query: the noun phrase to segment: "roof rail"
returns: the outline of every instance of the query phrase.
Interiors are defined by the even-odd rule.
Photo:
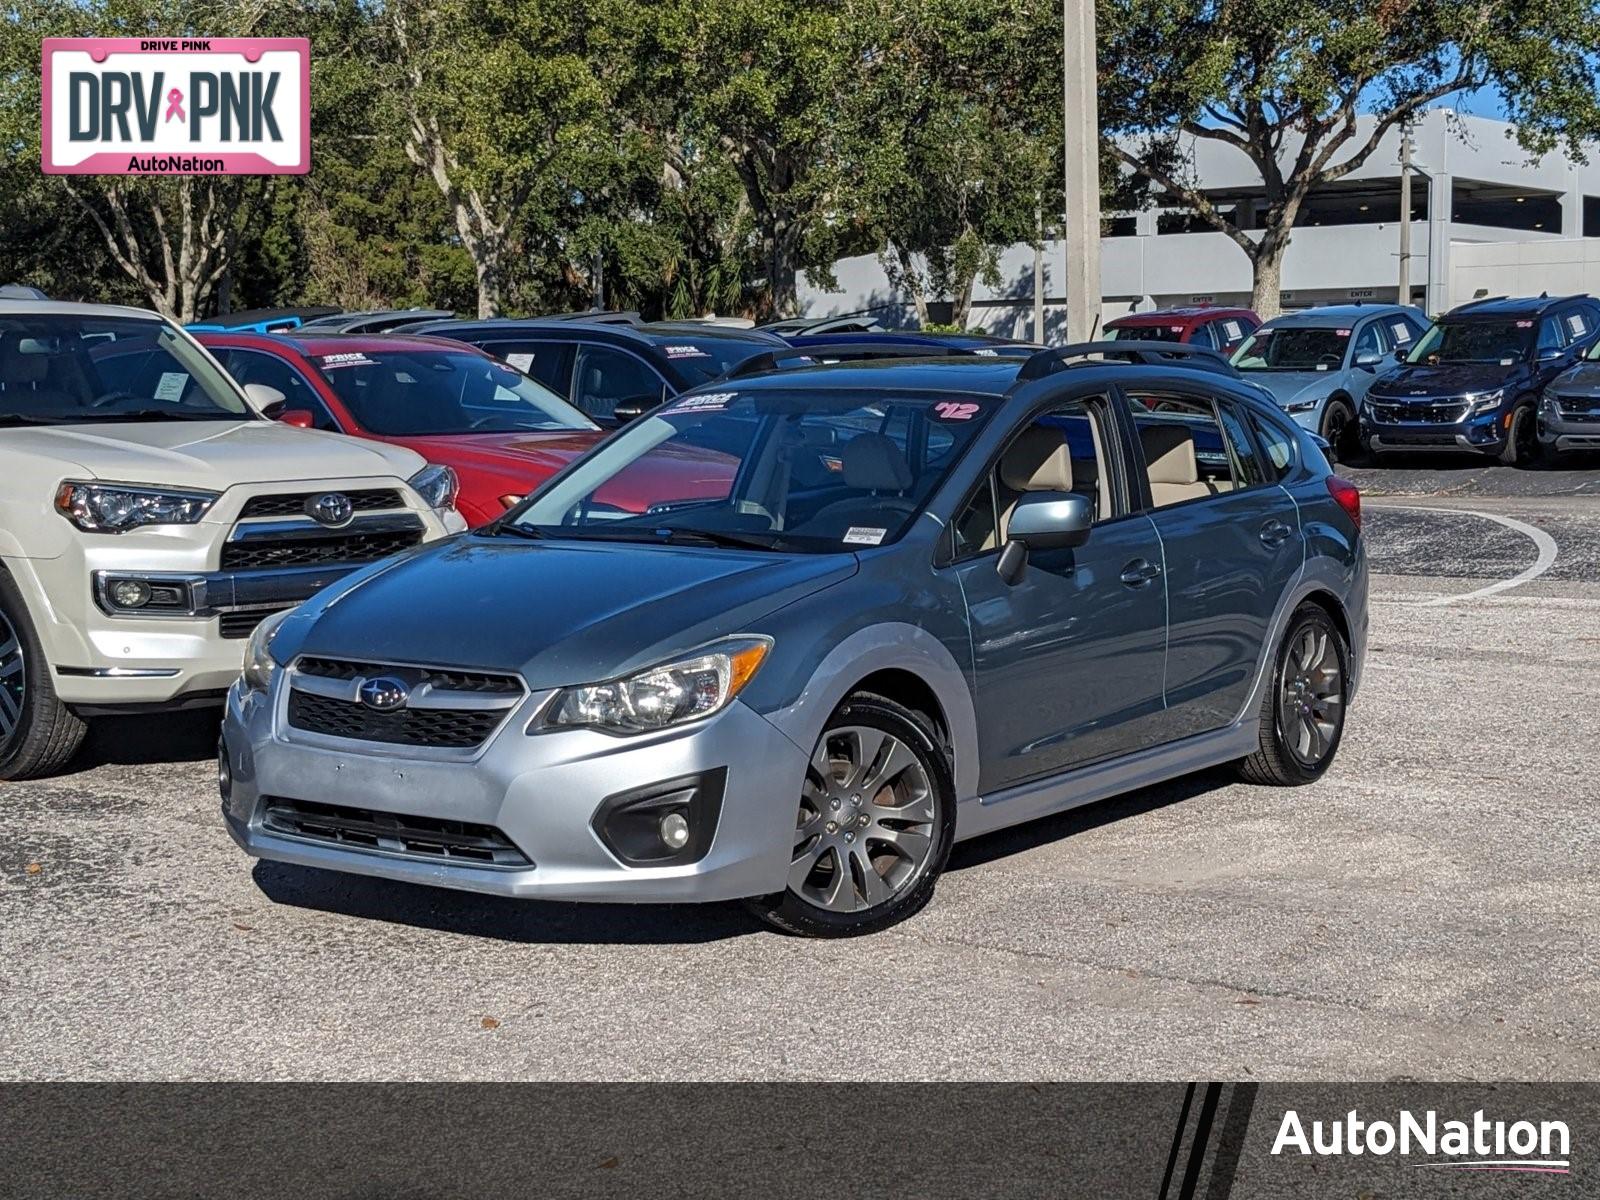
[[[729,381],[743,378],[777,369],[779,361],[797,358],[807,359],[806,365],[812,365],[808,350],[790,348],[786,350],[763,351],[740,361],[718,376],[713,382]]]
[[[585,322],[604,324],[615,324],[638,325],[643,324],[642,314],[634,310],[587,310],[585,311],[550,314],[531,319],[539,320]]]
[[[975,348],[935,344],[927,345],[880,343],[841,337],[833,341],[807,344],[797,350],[818,359],[831,358],[836,361],[844,361],[883,358],[979,357]]]
[[[1087,342],[1041,350],[1028,358],[1016,377],[1018,382],[1045,377],[1068,365],[1069,360],[1099,355],[1103,359],[1151,365],[1189,367],[1213,373],[1231,375],[1236,372],[1223,357],[1209,348],[1180,343],[1151,340],[1118,339],[1113,341]]]

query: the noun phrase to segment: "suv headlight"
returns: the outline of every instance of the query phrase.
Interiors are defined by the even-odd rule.
[[[1319,402],[1318,398],[1309,400],[1298,400],[1284,405],[1284,411],[1291,413],[1307,412],[1314,410]]]
[[[258,624],[246,642],[242,673],[247,688],[264,692],[268,691],[280,665],[271,653],[272,641],[293,609],[271,614]]]
[[[738,638],[715,645],[686,658],[657,666],[620,680],[562,689],[547,703],[537,729],[586,727],[613,734],[634,734],[671,727],[707,717],[725,708],[752,679],[772,647],[769,638]]]
[[[458,478],[452,468],[442,465],[429,465],[407,480],[409,484],[429,507],[438,510],[448,509],[453,506],[459,487]]]
[[[90,482],[65,481],[59,486],[55,498],[55,509],[80,529],[91,532],[119,533],[146,525],[192,524],[197,522],[218,498],[218,493]]]
[[[1471,394],[1466,397],[1470,403],[1469,415],[1475,416],[1498,409],[1502,403],[1506,390],[1502,388],[1489,392]]]

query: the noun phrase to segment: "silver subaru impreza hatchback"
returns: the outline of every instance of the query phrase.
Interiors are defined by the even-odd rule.
[[[858,934],[893,924],[926,904],[955,842],[1216,764],[1231,763],[1252,783],[1290,785],[1315,781],[1333,761],[1360,674],[1367,633],[1367,573],[1357,489],[1332,473],[1315,439],[1248,387],[1215,373],[1042,352],[1025,361],[982,358],[844,364],[740,376],[673,400],[596,447],[492,525],[370,567],[258,629],[228,703],[219,771],[226,826],[248,854],[285,862],[515,897],[617,902],[745,901],[770,924],[807,935]]]

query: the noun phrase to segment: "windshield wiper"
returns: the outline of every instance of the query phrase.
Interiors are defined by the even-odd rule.
[[[742,534],[710,530],[663,527],[652,532],[661,541],[752,549],[774,550],[782,539],[776,535]]]
[[[545,540],[551,536],[537,528],[506,521],[499,521],[478,531],[481,534],[489,536],[499,536],[506,534],[529,540]]]

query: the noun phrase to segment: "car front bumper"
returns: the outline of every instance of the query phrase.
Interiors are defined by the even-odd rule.
[[[1558,451],[1600,450],[1600,399],[1547,396],[1539,411],[1538,434],[1542,446]]]
[[[309,745],[287,723],[282,672],[270,695],[235,686],[228,695],[221,753],[225,756],[223,816],[232,837],[249,855],[280,862],[509,897],[608,902],[689,902],[725,900],[777,892],[785,886],[807,756],[766,719],[737,701],[715,717],[678,731],[623,739],[585,729],[529,734],[526,726],[550,693],[528,695],[476,754],[466,758],[421,757],[409,747],[317,738]],[[628,864],[604,840],[595,816],[614,798],[716,777],[721,797],[713,829],[695,831],[710,843],[697,860],[662,866]],[[435,853],[346,843],[325,836],[285,831],[273,815],[283,800],[376,814],[380,820],[458,821],[499,833],[526,860],[507,866],[444,860]]]
[[[1497,409],[1454,421],[1408,420],[1379,420],[1370,406],[1364,406],[1360,417],[1361,441],[1373,451],[1439,452],[1497,455],[1504,449],[1506,439],[1503,410]]]

